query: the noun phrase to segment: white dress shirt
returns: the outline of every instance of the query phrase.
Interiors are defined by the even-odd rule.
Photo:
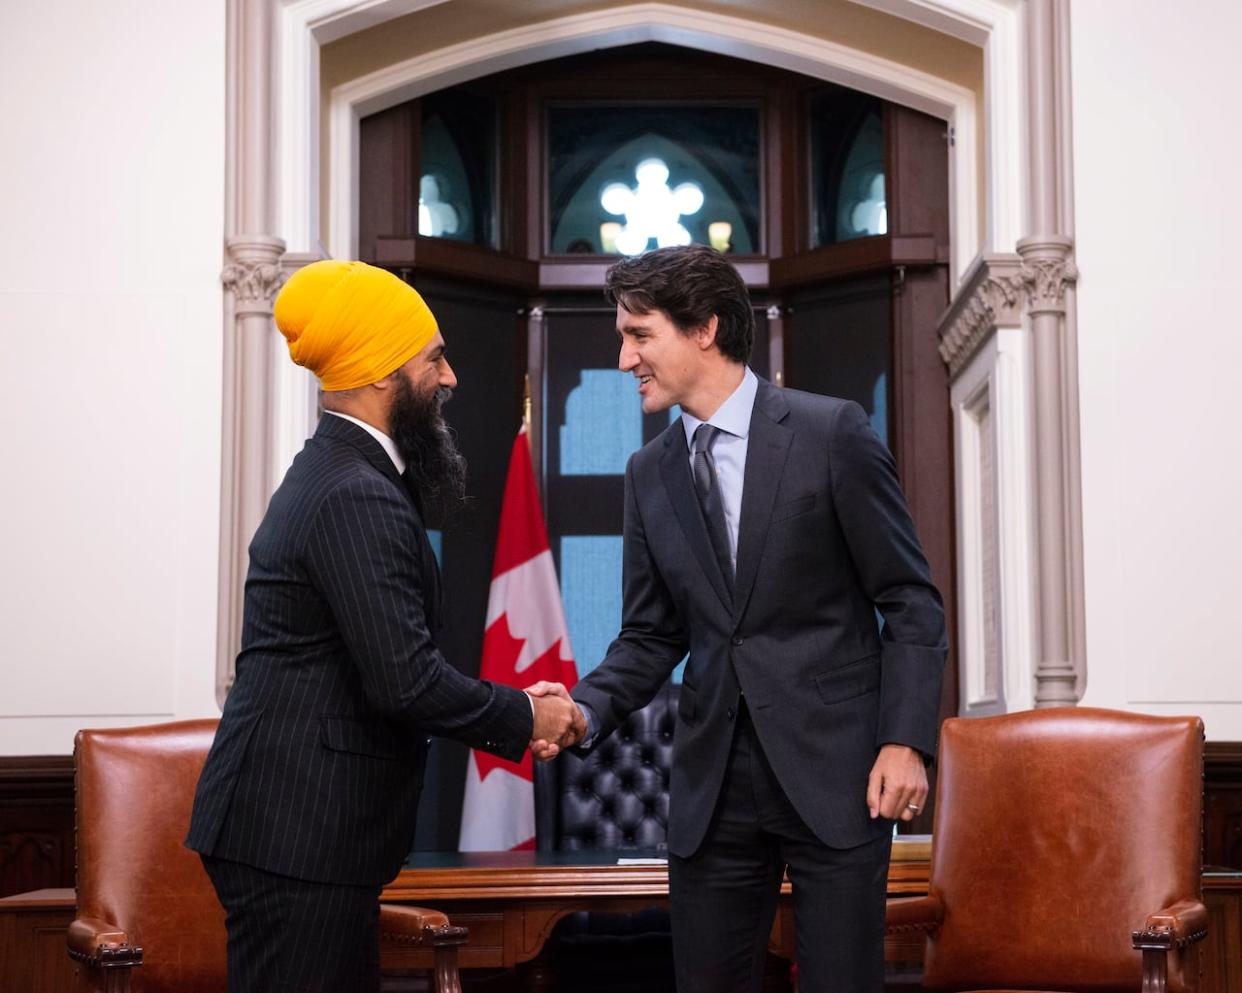
[[[405,460],[401,457],[393,440],[386,434],[368,423],[349,415],[325,409],[325,413],[352,422],[366,431],[380,443],[396,467],[399,475],[404,473],[406,466]]]

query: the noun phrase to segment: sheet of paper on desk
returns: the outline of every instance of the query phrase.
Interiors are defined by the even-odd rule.
[[[653,857],[639,858],[628,858],[622,857],[617,860],[618,865],[632,866],[643,865],[663,865],[667,864],[667,858],[657,858]]]

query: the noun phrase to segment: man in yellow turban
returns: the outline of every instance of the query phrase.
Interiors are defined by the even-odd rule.
[[[429,734],[439,734],[516,761],[533,738],[571,744],[585,731],[575,706],[558,696],[537,697],[460,674],[436,649],[442,611],[439,572],[422,517],[425,498],[449,505],[462,496],[465,467],[439,411],[456,382],[436,320],[419,294],[395,275],[363,263],[329,260],[311,264],[293,274],[276,299],[275,318],[293,359],[320,378],[325,415],[274,495],[251,544],[241,647],[233,685],[197,790],[187,845],[200,854],[227,914],[229,992],[378,990],[378,899],[381,886],[394,877],[412,846]]]

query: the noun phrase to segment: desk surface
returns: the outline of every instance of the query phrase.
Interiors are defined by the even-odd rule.
[[[382,892],[385,900],[433,904],[444,901],[516,898],[531,899],[588,899],[612,896],[668,896],[667,864],[663,860],[649,864],[618,864],[619,859],[662,858],[663,853],[651,851],[567,852],[524,852],[415,852],[400,873]],[[889,876],[889,894],[901,895],[925,893],[931,840],[925,836],[908,836],[895,840]]]

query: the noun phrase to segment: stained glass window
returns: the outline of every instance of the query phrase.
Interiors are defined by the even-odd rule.
[[[831,88],[820,92],[810,100],[810,165],[813,213],[811,229],[812,247],[843,242],[857,238],[888,233],[885,163],[885,139],[880,100],[856,92]]]
[[[418,233],[423,236],[438,237],[492,247],[498,245],[495,217],[495,185],[497,144],[497,121],[494,100],[459,88],[453,88],[423,98],[420,143],[420,173],[418,219]]]
[[[607,105],[552,106],[548,112],[549,250],[555,254],[633,254],[665,244],[710,243],[722,251],[744,254],[760,251],[759,110],[753,106]]]

